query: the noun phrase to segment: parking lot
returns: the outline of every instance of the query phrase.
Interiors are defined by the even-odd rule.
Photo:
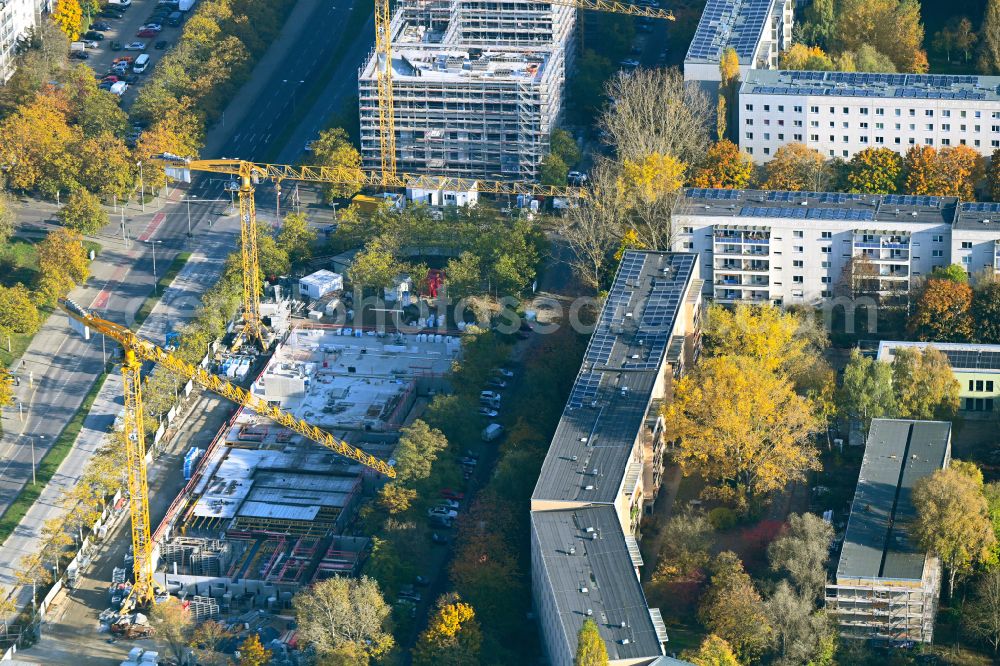
[[[183,27],[183,22],[178,26],[170,26],[165,18],[155,21],[163,28],[160,33],[152,37],[138,37],[137,34],[142,26],[153,21],[152,16],[161,6],[157,0],[133,0],[131,4],[120,18],[100,15],[93,17],[91,24],[107,24],[110,29],[101,31],[105,38],[97,42],[97,48],[87,48],[89,58],[85,61],[95,72],[103,77],[107,74],[115,59],[125,56],[137,57],[143,52],[149,56],[150,61],[144,72],[136,77],[122,97],[122,102],[125,107],[135,98],[137,87],[141,84],[144,77],[148,77],[166,51],[176,43]],[[125,50],[124,47],[133,42],[145,42],[145,50]],[[112,51],[112,42],[121,43],[122,51]],[[166,42],[166,46],[160,49],[154,48],[158,42]],[[183,14],[183,19],[190,15],[190,11]],[[84,37],[80,38],[84,41],[91,41]],[[133,74],[130,67],[128,74]]]

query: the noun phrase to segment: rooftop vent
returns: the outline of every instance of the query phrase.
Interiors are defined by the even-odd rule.
[[[585,532],[589,534],[589,533],[593,533],[595,530],[595,528],[593,527],[587,527],[586,529],[585,527]]]
[[[628,638],[624,638],[620,641],[622,645],[626,645],[630,644],[630,640]]]
[[[583,594],[587,594],[589,591],[589,589],[585,586],[584,586],[580,588],[580,592]]]
[[[589,608],[587,609],[586,610],[586,614],[588,617],[593,616],[593,610]]]
[[[585,443],[588,441],[588,437],[585,436],[580,438],[580,442]]]
[[[569,549],[569,553],[570,555],[574,555],[576,554],[576,550],[575,546],[571,546]]]
[[[592,485],[586,485],[584,488],[585,490],[590,491],[594,490],[594,486]]]

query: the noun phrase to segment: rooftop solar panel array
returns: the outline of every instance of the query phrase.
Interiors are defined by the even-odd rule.
[[[766,196],[767,201],[786,202],[796,202],[804,200],[811,200],[820,203],[844,203],[850,201],[864,201],[867,197],[863,194],[831,192],[787,191],[767,191]]]
[[[987,351],[944,349],[943,351],[948,358],[950,364],[953,368],[969,370],[1000,370],[1000,352]]]
[[[601,377],[601,372],[588,372],[580,374],[575,383],[568,402],[571,407],[579,408],[592,402],[596,398],[600,383]]]
[[[741,217],[789,218],[806,219],[841,220],[874,220],[874,210],[866,209],[848,209],[804,207],[764,207],[744,206],[739,213]]]
[[[1000,203],[963,203],[960,208],[961,212],[992,213],[1000,213]]]
[[[783,71],[756,75],[760,85],[754,85],[752,92],[760,94],[788,94],[822,96],[867,97],[885,97],[890,94],[897,98],[944,99],[961,99],[978,100],[985,99],[988,93],[997,94],[994,87],[983,88],[983,78],[972,76],[862,73],[848,72],[811,72]]]
[[[742,190],[724,189],[688,188],[685,193],[688,198],[693,198],[709,200],[736,200],[741,198]]]
[[[687,59],[704,59],[717,62],[724,48],[733,46],[741,60],[746,61],[752,58],[768,16],[772,0],[709,0],[705,7],[697,29],[687,54]]]
[[[890,194],[882,196],[882,204],[889,205],[915,206],[924,207],[940,207],[942,202],[942,197],[917,195],[909,195]]]

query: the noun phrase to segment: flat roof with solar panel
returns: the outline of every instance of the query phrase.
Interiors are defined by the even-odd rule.
[[[954,228],[972,231],[982,231],[996,233],[1000,233],[1000,203],[967,202],[959,204]]]
[[[940,223],[951,224],[957,220],[958,198],[891,194],[887,195],[801,191],[772,191],[687,188],[677,210],[682,215],[704,215],[716,217],[789,219],[810,220],[840,220],[862,222],[882,222],[894,225],[913,223]],[[990,214],[970,211],[962,214],[962,218],[971,222]],[[1000,229],[1000,210],[990,209],[997,220]],[[961,206],[997,206],[997,204],[961,204]]]
[[[697,275],[697,254],[691,253],[628,251],[624,256],[585,353],[583,361],[541,471],[532,499],[547,501],[610,503],[614,501],[625,474],[631,452],[651,402],[653,389],[670,347],[681,308]]]
[[[957,371],[978,372],[1000,372],[1000,345],[961,343],[932,342],[890,341],[880,341],[877,356],[880,361],[891,362],[895,355],[895,350],[901,348],[924,349],[931,345],[946,355],[953,370]]]
[[[893,98],[1000,101],[1000,77],[992,76],[909,74],[892,74],[841,72],[822,72],[754,69],[749,72],[741,86],[740,94],[821,96],[832,97]]]
[[[724,50],[731,47],[736,51],[741,64],[751,64],[773,6],[777,0],[708,0],[705,7],[685,59],[686,62],[701,62],[718,63]]]

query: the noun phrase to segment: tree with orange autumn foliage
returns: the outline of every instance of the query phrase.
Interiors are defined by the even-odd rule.
[[[973,320],[971,314],[973,292],[969,284],[947,279],[932,278],[927,280],[915,301],[913,311],[908,323],[908,328],[918,339],[942,342],[965,342],[971,339],[973,331]]]
[[[983,174],[983,160],[976,151],[966,145],[941,148],[940,152],[929,146],[915,146],[908,151],[904,160],[905,184],[904,188],[907,193],[917,195],[944,196],[956,196],[966,200],[974,199],[974,184]]]
[[[825,159],[821,153],[801,143],[793,143],[784,144],[776,150],[772,160],[766,164],[766,179],[762,189],[771,190],[790,190],[799,191],[803,190],[822,191],[829,174]]]
[[[792,70],[829,71],[834,69],[834,64],[830,57],[819,46],[808,46],[800,42],[794,44],[780,55],[780,69]]]
[[[751,156],[729,140],[724,139],[710,146],[703,164],[695,173],[691,181],[691,186],[701,188],[744,189],[749,186],[754,170],[754,164]]]

